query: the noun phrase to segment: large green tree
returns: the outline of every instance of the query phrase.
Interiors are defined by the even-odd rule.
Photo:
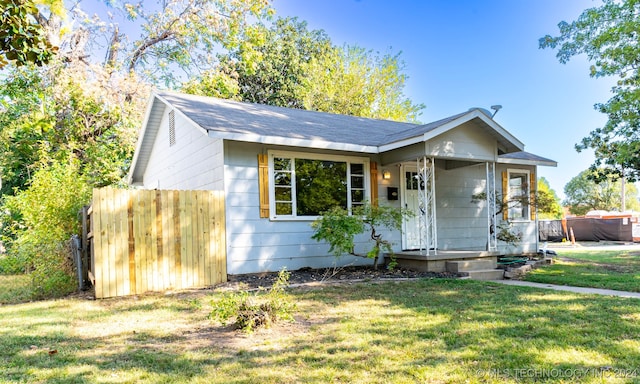
[[[380,55],[356,46],[346,46],[335,50],[329,55],[311,61],[303,83],[304,90],[303,103],[306,109],[365,117],[400,121],[417,122],[424,105],[414,103],[404,95],[404,87],[407,77],[403,72],[404,66],[399,54],[393,55]]]
[[[566,197],[564,205],[569,207],[570,213],[577,215],[583,215],[592,210],[620,211],[622,207],[622,200],[621,196],[622,182],[611,177],[597,182],[593,180],[592,170],[585,170],[569,181],[565,186],[564,190]],[[627,210],[640,210],[640,203],[638,200],[638,192],[634,184],[625,184],[625,204]]]
[[[51,38],[43,24],[47,20],[33,0],[3,0],[0,4],[0,70],[10,62],[20,66],[29,63],[40,65],[46,64],[54,55],[58,47],[52,43]],[[45,8],[50,14],[49,16],[58,17],[64,15],[63,0],[51,0],[46,2],[47,6],[41,4],[41,8]]]
[[[617,84],[612,89],[613,97],[606,102],[594,105],[596,109],[609,117],[604,127],[596,129],[575,146],[580,151],[590,148],[594,150],[596,159],[591,168],[593,177],[597,180],[605,180],[609,174],[618,177],[625,176],[631,180],[636,180],[640,175],[640,65],[640,43],[640,0],[603,0],[602,5],[585,10],[574,22],[559,22],[559,35],[555,36],[548,35],[540,39],[540,47],[558,49],[557,56],[561,63],[566,63],[574,56],[585,54],[592,63],[590,73],[592,77],[612,76],[618,79]]]
[[[122,28],[119,21],[87,17],[81,10],[81,4],[75,4],[73,12],[68,12],[74,23],[64,23],[55,13],[31,15],[28,20],[38,20],[42,38],[63,37],[56,55],[40,61],[28,60],[23,66],[11,65],[4,66],[0,88],[0,170],[2,174],[2,221],[3,243],[11,256],[23,262],[23,268],[34,270],[34,287],[43,295],[65,292],[69,285],[69,279],[62,278],[69,270],[59,272],[65,264],[64,240],[69,238],[77,226],[77,208],[88,201],[90,188],[120,183],[127,172],[149,88],[155,85],[173,83],[180,67],[190,76],[214,45],[221,47],[235,47],[238,43],[237,34],[248,25],[248,19],[269,15],[267,0],[168,0],[161,3],[159,8],[145,9],[143,4],[116,3],[127,16],[122,22],[140,26],[140,34],[129,28]],[[104,40],[108,42],[106,52],[95,51]],[[52,235],[49,223],[59,229]],[[126,29],[130,31],[128,36],[118,31]],[[43,0],[52,5],[57,0]]]
[[[304,108],[303,99],[304,88],[300,86],[308,72],[306,68],[310,61],[327,55],[334,49],[328,36],[322,31],[308,29],[306,22],[289,18],[276,20],[271,28],[261,24],[248,29],[243,42],[227,54],[219,55],[219,65],[205,73],[202,77],[193,80],[185,86],[185,90],[193,93],[208,94],[216,96],[224,96],[224,91],[217,91],[218,79],[222,78],[233,85],[234,92],[230,96],[236,99],[251,102],[299,109]]]
[[[293,18],[277,19],[270,27],[260,24],[246,30],[243,41],[227,54],[218,56],[218,62],[214,67],[195,78],[191,79],[183,85],[183,90],[192,93],[273,105],[374,118],[389,119],[400,121],[416,121],[424,105],[414,104],[403,94],[406,79],[399,54],[379,56],[370,51],[357,47],[335,47],[324,31],[308,29],[306,23]]]

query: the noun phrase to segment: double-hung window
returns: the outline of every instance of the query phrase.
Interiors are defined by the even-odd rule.
[[[508,220],[529,220],[530,216],[529,208],[530,187],[529,185],[530,175],[529,171],[523,170],[510,170],[507,171],[508,177],[508,190],[507,194],[508,198],[507,202],[508,216]]]
[[[269,173],[270,215],[272,219],[314,219],[326,210],[337,206],[348,210],[361,205],[370,198],[369,183],[369,158],[323,155],[317,154],[273,151],[269,153]]]

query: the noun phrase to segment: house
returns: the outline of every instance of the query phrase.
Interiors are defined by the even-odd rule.
[[[488,111],[476,108],[427,124],[414,124],[284,108],[160,91],[151,96],[129,175],[130,185],[148,189],[224,190],[225,199],[227,272],[237,274],[307,267],[328,267],[336,264],[360,264],[371,262],[346,255],[338,259],[328,253],[328,245],[313,240],[310,224],[323,211],[335,205],[349,208],[371,201],[412,210],[417,214],[404,223],[402,231],[388,231],[384,237],[394,242],[395,252],[412,251],[426,255],[456,251],[485,251],[497,253],[535,253],[538,248],[537,223],[534,207],[524,203],[515,204],[500,213],[496,196],[527,195],[534,192],[538,166],[556,166],[556,162],[524,151],[524,144],[496,122]],[[506,220],[523,236],[520,245],[511,246],[497,239],[495,227]],[[358,246],[365,250],[367,237],[363,236]],[[479,202],[471,196],[484,193]]]

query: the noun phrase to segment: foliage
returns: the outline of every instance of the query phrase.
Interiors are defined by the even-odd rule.
[[[352,214],[340,207],[335,207],[323,213],[321,217],[312,223],[312,227],[315,231],[312,238],[317,241],[327,241],[330,246],[329,251],[338,256],[345,254],[373,259],[373,267],[377,270],[380,252],[385,251],[393,255],[392,243],[382,238],[382,234],[377,232],[380,227],[397,230],[401,229],[403,218],[413,215],[409,210],[387,206],[378,206],[367,203],[362,206],[353,208]],[[355,236],[370,230],[370,238],[374,243],[368,252],[364,255],[355,252]]]
[[[251,332],[259,327],[268,327],[273,323],[280,320],[289,321],[293,321],[293,313],[296,307],[290,296],[286,293],[285,289],[288,285],[288,281],[290,277],[290,273],[284,269],[279,272],[277,279],[266,293],[262,290],[258,291],[254,294],[244,291],[225,294],[213,301],[212,305],[213,307],[210,317],[225,324],[231,319],[234,319],[234,323],[237,328],[247,332]]]
[[[496,225],[495,221],[503,212],[507,211],[512,207],[526,205],[533,205],[538,214],[555,214],[558,210],[558,200],[553,190],[547,190],[548,185],[545,179],[541,178],[542,183],[538,182],[538,190],[531,194],[526,194],[504,198],[503,194],[496,191],[495,196],[496,210],[495,217],[492,221],[491,230],[496,232],[496,236],[497,240],[503,241],[509,245],[514,246],[518,244],[522,239],[522,233],[513,227],[512,223],[508,220],[503,220]],[[487,200],[487,196],[486,191],[472,195],[471,200],[474,204]],[[560,207],[559,212],[562,212]]]
[[[604,0],[601,6],[587,9],[574,21],[570,23],[563,21],[559,23],[559,36],[548,35],[540,39],[540,47],[557,49],[557,57],[561,63],[566,63],[574,56],[585,54],[592,63],[590,73],[592,77],[613,76],[619,79],[612,89],[613,97],[605,103],[596,104],[595,108],[609,117],[604,127],[596,129],[575,146],[580,151],[590,148],[595,151],[595,160],[591,167],[592,172],[598,170],[594,175],[601,180],[606,179],[608,174],[617,177],[625,176],[634,182],[640,175],[640,88],[640,68],[637,61],[640,56],[640,47],[637,43],[640,31],[640,3],[636,0]]]
[[[8,250],[10,257],[24,261],[31,274],[35,297],[48,297],[64,295],[75,288],[75,277],[69,257],[68,241],[71,235],[79,231],[77,216],[79,210],[90,198],[91,191],[87,180],[80,174],[78,165],[73,162],[68,164],[56,163],[43,165],[40,169],[36,170],[29,187],[13,196],[4,197],[7,210],[20,213],[21,221],[10,227],[15,233],[15,239]],[[8,220],[2,219],[5,224]]]
[[[592,170],[586,170],[581,172],[566,184],[564,190],[566,197],[564,204],[569,207],[570,214],[579,215],[583,215],[592,210],[620,211],[622,206],[621,195],[621,180],[614,181],[614,176],[610,176],[598,183],[591,178]],[[640,210],[640,204],[636,187],[631,182],[625,185],[626,208],[632,210]]]
[[[0,102],[3,107],[0,117],[0,124],[4,127],[0,132],[0,165],[3,170],[2,193],[11,195],[17,187],[19,191],[26,186],[35,167],[44,162],[72,157],[79,161],[81,173],[86,175],[93,186],[111,185],[122,180],[127,171],[134,147],[136,126],[142,112],[139,106],[133,106],[123,102],[123,96],[107,88],[91,84],[88,79],[91,74],[80,68],[72,68],[52,65],[45,70],[30,68],[13,71],[0,87],[0,95],[5,96]]]
[[[219,65],[208,71],[201,77],[193,79],[184,86],[184,91],[221,97],[228,96],[244,101],[299,109],[303,108],[302,97],[303,90],[300,86],[306,74],[305,66],[314,58],[326,55],[333,49],[329,38],[324,31],[316,30],[308,31],[306,22],[293,18],[278,18],[270,29],[262,23],[249,28],[244,36],[244,43],[226,54],[219,55]],[[218,92],[217,86],[221,86]]]
[[[272,11],[267,0],[170,0],[161,2],[156,6],[150,6],[143,3],[115,2],[107,2],[107,6],[112,8],[107,21],[96,17],[90,18],[78,7],[76,20],[80,23],[87,36],[82,38],[92,46],[104,47],[104,41],[108,41],[106,57],[102,65],[111,71],[122,71],[125,75],[134,72],[151,83],[171,86],[179,82],[181,73],[190,76],[212,60],[212,52],[227,47],[237,47],[241,42],[239,37],[252,20],[270,17]],[[71,57],[80,58],[78,54],[72,52]],[[117,18],[113,15],[124,15]]]
[[[41,65],[48,63],[58,49],[52,44],[45,29],[39,20],[40,12],[36,6],[36,2],[29,0],[3,0],[0,10],[0,70],[10,61],[18,66],[30,63]],[[50,9],[63,13],[62,1],[52,1]]]
[[[424,105],[415,105],[402,94],[407,76],[402,73],[403,65],[399,58],[399,54],[380,57],[359,47],[336,48],[323,30],[308,30],[306,22],[287,18],[277,20],[270,28],[261,23],[245,30],[242,43],[228,53],[218,56],[218,64],[209,70],[183,84],[183,92],[234,99],[271,105],[401,121],[415,121]]]
[[[560,200],[555,191],[550,186],[549,182],[543,177],[539,177],[537,183],[537,191],[535,196],[536,200],[536,206],[539,219],[558,219],[562,218],[563,211]]]
[[[424,108],[424,104],[413,104],[410,99],[406,98],[403,91],[407,76],[403,73],[404,65],[400,58],[400,53],[393,55],[387,54],[383,56],[356,46],[346,46],[331,52],[331,54],[310,62],[307,76],[303,79],[304,95],[303,102],[306,109],[387,120],[418,122],[418,117]]]
[[[522,241],[522,236],[523,236],[521,232],[513,228],[511,222],[507,221],[500,222],[497,227],[496,239],[504,242],[509,245],[514,246],[518,244]]]

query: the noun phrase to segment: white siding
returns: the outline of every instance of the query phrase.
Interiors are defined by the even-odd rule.
[[[354,265],[372,264],[372,260],[350,256],[342,256],[338,258],[329,253],[327,244],[319,243],[310,237],[314,234],[309,221],[276,221],[259,217],[259,204],[257,154],[266,153],[267,147],[258,144],[225,142],[225,173],[227,225],[227,266],[229,274],[237,274],[270,271],[277,271],[285,267],[291,271],[304,267],[322,268],[337,265],[356,264]],[[367,236],[362,237],[356,251],[362,253],[370,243]],[[399,243],[400,233],[394,233],[385,235]],[[381,188],[380,194],[386,193],[386,188]]]
[[[477,203],[472,202],[472,195],[486,191],[486,172],[484,162],[477,165],[458,168],[451,170],[446,170],[442,168],[436,168],[435,173],[437,226],[438,234],[438,249],[445,250],[484,250],[487,242],[487,214],[485,202]]]
[[[428,141],[425,146],[427,156],[431,157],[446,158],[452,158],[472,160],[483,160],[494,161],[497,154],[497,145],[495,139],[488,135],[474,124],[469,122],[458,127],[448,131]]]
[[[169,142],[169,126],[168,117],[169,111],[167,110],[164,115],[154,143],[152,152],[143,179],[143,188],[195,190],[223,190],[223,145],[222,140],[209,138],[204,132],[192,125],[178,114],[175,115],[175,144],[171,146]]]

